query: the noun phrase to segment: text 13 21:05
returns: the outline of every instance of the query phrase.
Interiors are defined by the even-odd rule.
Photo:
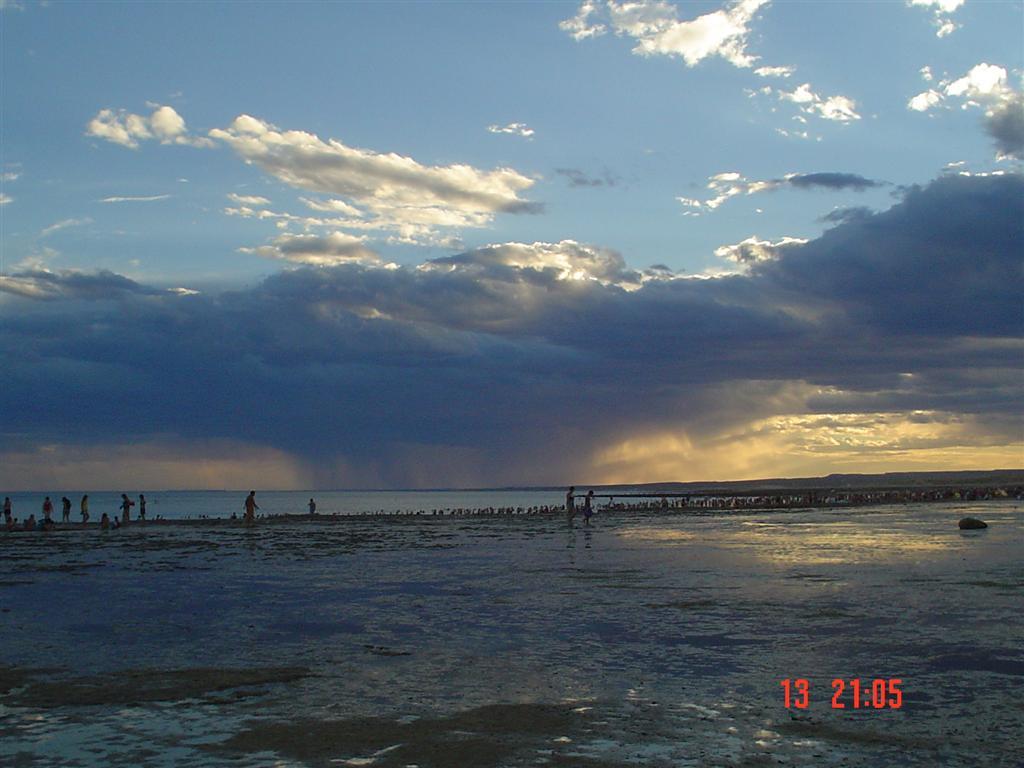
[[[832,709],[844,709],[848,707],[855,709],[899,709],[903,702],[901,686],[903,681],[899,678],[877,679],[862,682],[859,678],[846,679],[836,678],[831,681],[833,692],[831,703]],[[788,708],[806,709],[810,702],[810,682],[805,678],[787,679],[779,681],[784,693],[784,705]]]

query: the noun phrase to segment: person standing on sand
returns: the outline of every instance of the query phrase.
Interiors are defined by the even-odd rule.
[[[145,521],[146,517],[146,500],[144,494],[140,493],[139,500],[139,505],[140,509],[139,514],[139,521]]]
[[[44,520],[50,520],[52,513],[53,509],[53,505],[51,501],[49,496],[46,496],[42,506],[42,511]],[[34,515],[33,518],[34,521]]]
[[[135,503],[129,499],[126,494],[122,493],[122,502],[120,506],[122,510],[122,518],[123,524],[127,524],[130,519],[130,509]]]
[[[72,503],[69,498],[65,497],[62,497],[62,523],[68,523],[70,520],[71,509]]]
[[[89,509],[88,496],[87,494],[82,497],[80,504],[80,512],[82,517],[82,521],[83,525],[87,523],[89,519]]]
[[[244,503],[245,513],[245,522],[249,524],[253,523],[255,519],[255,510],[260,509],[255,500],[255,491],[251,490]]]
[[[575,486],[571,486],[566,495],[565,509],[569,520],[572,521],[575,515],[575,511],[574,494]]]

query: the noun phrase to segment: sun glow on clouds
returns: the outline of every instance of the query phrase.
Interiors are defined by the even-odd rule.
[[[936,412],[911,411],[907,412],[868,412],[779,415],[735,425],[718,432],[701,432],[698,428],[656,429],[627,437],[593,453],[591,481],[609,484],[671,480],[752,479],[767,477],[816,475],[825,467],[834,472],[886,472],[897,466],[906,470],[942,467],[950,470],[1019,465],[1024,445],[991,440],[971,416]]]

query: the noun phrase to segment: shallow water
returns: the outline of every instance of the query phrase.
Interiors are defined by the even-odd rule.
[[[0,535],[2,561],[0,701],[0,765],[445,765],[802,765],[1018,766],[1017,742],[1024,729],[1024,511],[1017,501],[700,516],[600,514],[591,528],[568,527],[563,518],[409,518],[307,522],[255,527],[201,526]],[[902,708],[831,708],[832,678],[902,679]],[[780,679],[809,678],[810,708],[786,710]],[[986,531],[960,532],[955,521],[970,514],[991,523]]]

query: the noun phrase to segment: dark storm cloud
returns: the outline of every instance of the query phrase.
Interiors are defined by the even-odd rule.
[[[711,424],[784,412],[794,404],[762,395],[768,382],[804,381],[841,390],[847,411],[939,408],[1019,427],[1023,178],[950,176],[913,191],[890,211],[846,219],[814,241],[788,247],[747,274],[709,280],[675,279],[667,272],[630,270],[616,252],[573,243],[504,244],[436,260],[416,268],[386,269],[354,264],[280,272],[254,288],[215,295],[181,295],[148,289],[114,274],[31,273],[6,279],[44,286],[46,291],[0,298],[4,384],[0,392],[4,436],[29,435],[36,441],[121,441],[155,434],[188,439],[232,438],[272,446],[308,458],[347,456],[391,467],[384,481],[401,484],[410,477],[400,458],[409,446],[462,446],[490,458],[490,467],[546,466],[556,475],[587,455],[578,447],[648,425]],[[731,386],[748,394],[719,395]]]
[[[838,208],[833,210],[823,216],[819,217],[819,222],[835,224],[860,220],[868,217],[873,214],[871,209],[863,206],[852,206],[854,207]]]
[[[875,181],[856,174],[833,172],[820,172],[807,174],[793,174],[786,177],[786,181],[792,186],[801,189],[806,189],[818,187],[832,190],[849,189],[860,191],[870,188],[884,186],[883,182]]]
[[[1024,159],[1024,94],[1018,94],[993,109],[986,115],[984,123],[986,130],[995,141],[998,154],[1002,157],[1013,158],[1020,160]]]

